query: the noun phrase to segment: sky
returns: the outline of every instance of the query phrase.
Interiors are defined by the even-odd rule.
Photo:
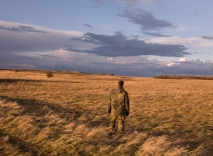
[[[151,77],[170,74],[185,75],[213,76],[213,17],[213,0],[107,0],[17,0],[0,0],[0,69],[35,69],[76,71],[92,73],[102,73],[129,76],[134,76]]]

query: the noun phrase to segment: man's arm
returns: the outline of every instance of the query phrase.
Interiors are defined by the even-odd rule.
[[[125,102],[124,100],[125,104],[125,106],[127,113],[126,111],[126,116],[128,116],[129,115],[130,107],[129,97],[127,92],[125,90]]]
[[[107,110],[110,115],[111,111],[111,93],[110,93],[108,101],[108,110]]]

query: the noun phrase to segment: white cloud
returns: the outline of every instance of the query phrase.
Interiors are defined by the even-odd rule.
[[[182,62],[186,62],[187,61],[186,58],[180,58],[178,62],[173,62],[167,63],[167,66],[172,67],[170,66],[178,65]]]
[[[201,29],[194,26],[182,25],[178,25],[175,30],[178,31],[193,31]]]
[[[113,58],[107,58],[107,60],[112,61],[113,61]]]
[[[152,43],[165,44],[177,45],[178,44],[183,45],[188,48],[206,47],[213,46],[213,42],[210,40],[206,40],[200,37],[183,38],[182,37],[174,36],[172,37],[161,37],[153,38],[148,40],[144,40],[148,43]]]
[[[213,62],[213,60],[206,60],[205,63],[207,63],[212,64]]]
[[[168,66],[172,66],[178,63],[172,62],[171,62],[166,65]]]
[[[180,57],[179,62],[186,62],[186,58],[181,58]]]

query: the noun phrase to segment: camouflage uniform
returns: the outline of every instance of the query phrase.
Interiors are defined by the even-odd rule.
[[[114,131],[116,120],[118,123],[118,132],[121,133],[123,132],[124,128],[124,123],[125,117],[129,115],[129,100],[128,93],[124,90],[123,85],[123,81],[119,81],[118,84],[118,89],[113,89],[110,94],[108,109],[108,113],[110,113],[110,128],[111,132]]]

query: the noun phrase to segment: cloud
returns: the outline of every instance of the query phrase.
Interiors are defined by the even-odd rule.
[[[191,38],[169,37],[159,37],[151,39],[143,39],[139,36],[135,37],[128,37],[118,31],[113,35],[103,35],[73,31],[63,31],[50,29],[28,24],[24,24],[2,21],[0,21],[0,68],[10,68],[14,69],[19,68],[62,70],[68,70],[72,71],[76,70],[85,72],[98,73],[103,72],[118,75],[143,76],[152,76],[166,74],[185,74],[210,75],[213,70],[212,64],[213,60],[206,60],[205,63],[198,60],[192,61],[184,61],[183,57],[189,54],[185,45],[185,43],[190,43],[208,46],[213,44],[210,40],[203,39],[202,37]],[[167,66],[171,62],[150,58],[152,56],[167,56],[182,57],[179,61],[171,66]]]
[[[205,63],[213,64],[213,60],[206,60]]]
[[[125,1],[134,2],[147,3],[157,3],[169,1],[171,0],[123,0]]]
[[[201,37],[194,37],[184,38],[176,36],[173,36],[169,37],[158,37],[149,39],[148,42],[151,43],[166,44],[170,44],[175,45],[177,44],[185,46],[187,48],[193,48],[204,47],[208,47],[213,46],[213,42],[210,40],[204,39]]]
[[[144,32],[145,35],[157,37],[170,37],[170,36],[157,33],[151,32]]]
[[[90,1],[98,4],[102,4],[112,2],[122,3],[127,4],[134,3],[132,4],[137,3],[156,3],[169,1],[171,0],[88,0]]]
[[[92,26],[88,24],[85,24],[83,25],[89,28],[92,28]]]
[[[140,25],[142,30],[146,31],[147,30],[158,30],[169,27],[171,28],[175,28],[175,26],[171,23],[169,21],[156,19],[152,13],[151,12],[141,11],[136,12],[130,11],[125,10],[123,14],[117,14],[120,16],[126,18],[131,22],[135,24]]]
[[[79,53],[67,51],[63,49],[60,49],[55,51],[52,55],[21,55],[13,54],[9,53],[9,54],[5,53],[1,55],[0,60],[0,64],[1,68],[11,68],[15,69],[24,68],[39,69],[60,70],[79,71],[93,73],[99,73],[104,72],[110,74],[121,75],[150,76],[154,75],[155,69],[153,68],[159,67],[160,62],[156,60],[150,59],[150,60],[146,57],[138,56],[140,57],[110,57],[100,56],[93,54]]]
[[[169,66],[169,67],[175,65],[177,63],[173,62],[171,62],[166,65]]]
[[[180,58],[179,61],[175,62],[171,62],[166,65],[168,66],[172,66],[177,65],[181,63],[187,63],[187,62],[186,58]]]
[[[153,59],[149,57],[140,56],[130,57],[111,57],[99,56],[94,54],[80,53],[73,52],[62,49],[58,49],[53,54],[49,55],[20,55],[13,53],[5,53],[1,54],[0,61],[0,68],[8,68],[17,69],[22,68],[37,69],[60,70],[79,71],[84,72],[95,73],[99,73],[103,72],[109,74],[121,75],[128,76],[143,76],[152,77],[158,75],[168,74],[189,75],[212,75],[213,68],[212,64],[213,60],[209,60],[204,63],[202,61],[198,60],[193,61],[181,62],[172,66],[166,66],[170,62],[164,61],[160,61],[156,59]]]
[[[89,0],[89,1],[99,4],[103,4],[104,0]]]
[[[0,21],[0,53],[11,52],[9,53],[18,52],[40,52],[53,51],[57,49],[64,48],[62,47],[66,48],[66,45],[70,45],[74,47],[76,46],[78,48],[83,46],[78,42],[70,40],[70,38],[83,36],[84,33],[75,31],[62,31],[49,29],[32,25],[26,24],[14,23],[12,22]]]
[[[213,36],[202,36],[203,39],[209,40],[213,40]]]
[[[18,25],[18,27],[14,27],[10,28],[8,27],[0,26],[0,30],[3,29],[1,30],[5,30],[17,32],[24,32],[22,33],[26,32],[39,33],[46,33],[48,32],[37,30],[36,29],[36,28],[30,26]]]
[[[213,72],[212,74],[213,68],[212,63],[213,61],[209,60],[208,60],[204,62],[198,59],[196,60],[187,61],[175,63],[171,66],[168,66],[161,69],[163,74],[170,74],[187,75],[198,75],[209,76],[213,76]]]
[[[176,31],[197,31],[201,29],[199,28],[194,26],[186,25],[178,25],[175,30]]]
[[[179,62],[186,62],[186,58],[181,58],[180,57]]]
[[[76,39],[79,41],[96,44],[98,46],[93,48],[90,50],[85,50],[80,52],[82,52],[91,53],[102,56],[116,57],[117,56],[132,56],[149,55],[175,57],[181,57],[185,55],[189,55],[191,53],[186,52],[187,48],[179,44],[175,45],[166,44],[148,43],[143,40],[135,39],[129,39],[121,33],[120,32],[116,32],[115,34],[111,36],[107,35],[100,35],[92,33],[87,33],[85,34],[83,39]],[[75,51],[75,49],[68,49],[67,47],[67,50]]]

